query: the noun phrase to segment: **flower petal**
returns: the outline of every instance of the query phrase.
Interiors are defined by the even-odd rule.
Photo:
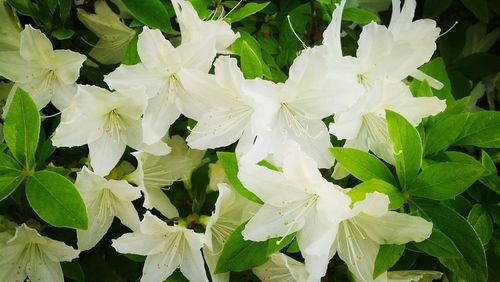
[[[125,150],[126,146],[124,143],[113,139],[109,134],[103,134],[100,138],[88,144],[89,149],[90,161],[93,169],[96,174],[103,176],[107,175],[115,166],[118,162],[122,156]]]

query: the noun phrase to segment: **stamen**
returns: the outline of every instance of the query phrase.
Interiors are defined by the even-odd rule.
[[[455,21],[453,25],[447,30],[443,33],[438,36],[438,38],[443,36],[445,35],[453,29],[458,23],[458,21]]]
[[[243,1],[244,0],[240,0],[227,14],[222,17],[222,19],[224,19],[232,13]]]
[[[314,139],[318,138],[323,135],[324,131],[320,131],[315,135],[310,135],[309,130],[308,124],[304,127],[300,121],[296,117],[296,115],[307,119],[306,115],[295,109],[290,108],[286,103],[281,103],[281,109],[283,114],[283,118],[287,126],[292,130],[294,134],[300,137],[305,137],[309,138]]]
[[[124,125],[124,123],[120,115],[116,110],[117,109],[113,109],[112,111],[108,113],[108,115],[105,127],[105,132],[111,137],[113,142],[118,143],[122,140],[121,131],[126,129]]]
[[[290,15],[287,16],[288,23],[290,27],[292,32],[294,35],[303,46],[304,50],[305,49],[309,48],[302,40],[298,35],[293,27],[290,19]]]

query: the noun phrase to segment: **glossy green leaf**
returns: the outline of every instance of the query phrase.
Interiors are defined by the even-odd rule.
[[[58,227],[66,227],[78,229],[86,229],[88,225],[88,219],[85,205],[79,193],[73,183],[64,177],[56,173],[49,171],[37,171],[34,175],[29,177],[26,183],[26,195],[29,203],[33,209],[43,220],[52,225]]]
[[[240,181],[237,176],[238,172],[238,165],[235,153],[229,152],[216,152],[219,160],[230,183],[235,190],[240,194],[246,198],[254,202],[261,204],[263,203],[256,195],[244,187]]]
[[[447,73],[446,66],[442,58],[438,56],[438,58],[433,59],[420,67],[419,69],[426,74],[434,78],[444,84],[443,88],[439,90],[435,89],[432,90],[435,96],[441,99],[445,99],[448,102],[455,100],[451,93],[451,83]],[[421,82],[414,80],[415,87],[419,87]]]
[[[159,29],[163,32],[170,34],[175,34],[175,32],[172,28],[170,21],[170,16],[166,8],[160,0],[136,1],[138,0],[123,0],[123,2],[130,11],[135,18],[145,24],[153,28]]]
[[[355,7],[344,8],[342,15],[342,20],[351,21],[358,24],[367,24],[373,21],[374,22],[380,22],[380,19],[377,14],[367,10]]]
[[[471,145],[486,148],[500,148],[500,112],[496,111],[485,111],[481,112],[471,113],[467,119],[461,133],[458,137],[454,145]]]
[[[373,273],[373,277],[376,278],[380,275],[385,272],[393,266],[399,259],[402,255],[405,249],[405,244],[399,245],[392,244],[390,245],[380,245],[379,251],[376,258]]]
[[[460,134],[465,123],[467,119],[468,113],[462,113],[460,114],[446,116],[441,119],[435,119],[431,127],[427,129],[425,137],[424,150],[424,155],[430,155],[446,149],[455,142],[455,141]]]
[[[395,185],[397,184],[395,179],[388,167],[379,159],[373,155],[366,152],[351,148],[345,148],[335,147],[330,149],[335,158],[347,171],[360,180],[365,181],[373,179],[379,179],[392,184]]]
[[[480,178],[479,180],[486,186],[497,193],[498,194],[500,194],[500,177],[498,176],[498,172],[495,164],[489,155],[485,151],[481,151],[481,162],[484,168],[486,169],[487,173]]]
[[[262,10],[268,6],[270,2],[265,2],[263,3],[248,3],[244,4],[241,8],[236,9],[227,15],[226,20],[229,20],[230,23],[237,22]]]
[[[75,33],[75,31],[74,30],[61,28],[61,29],[54,30],[51,34],[57,39],[59,40],[63,40],[70,39]]]
[[[386,116],[388,127],[390,137],[393,143],[394,157],[396,170],[401,187],[405,189],[415,178],[420,169],[422,162],[422,143],[418,132],[405,118],[397,113],[387,110],[386,111]]]
[[[140,63],[140,58],[137,50],[138,34],[136,34],[129,43],[129,44],[123,58],[121,63],[125,65],[134,65]]]
[[[21,167],[17,161],[10,156],[0,151],[0,202],[7,197],[13,192],[17,189],[24,179],[25,175]]]
[[[20,88],[18,88],[14,94],[8,111],[5,120],[3,130],[5,141],[11,152],[18,161],[28,170],[34,169],[35,164],[35,155],[38,143],[40,128],[40,116],[36,106],[29,94]]]
[[[353,203],[360,201],[365,199],[367,193],[378,192],[385,194],[389,197],[390,202],[389,205],[389,209],[393,210],[401,207],[404,202],[404,198],[402,193],[394,186],[382,180],[376,179],[371,179],[356,186],[352,189],[347,192]]]
[[[463,258],[463,256],[453,241],[446,235],[434,226],[431,236],[427,239],[421,242],[415,243],[414,244],[417,248],[432,256],[440,258],[447,258],[458,259]]]
[[[261,60],[260,60],[256,50],[251,48],[247,42],[243,42],[241,45],[240,53],[239,53],[241,61],[241,68],[244,75],[246,79],[259,78],[263,76],[263,69]]]
[[[413,197],[422,197],[437,200],[443,200],[453,198],[467,189],[476,181],[479,179],[484,172],[484,169],[480,166],[455,162],[450,162],[446,163],[438,163],[427,166],[417,177],[415,181],[411,185],[408,190],[409,194]]]
[[[475,204],[470,211],[468,215],[467,220],[471,225],[477,233],[483,244],[484,245],[488,244],[493,235],[493,223],[491,218],[486,209],[480,204]]]
[[[487,281],[488,273],[485,252],[481,241],[474,229],[465,219],[453,210],[445,206],[438,202],[422,199],[414,199],[410,201],[424,217],[430,219],[433,223],[435,228],[437,228],[452,240],[457,248],[464,257],[459,259],[447,258],[439,258],[440,262],[459,276],[466,281],[472,281],[483,282]]]

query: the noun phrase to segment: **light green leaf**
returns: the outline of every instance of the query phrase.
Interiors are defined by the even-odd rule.
[[[395,163],[396,170],[401,187],[405,189],[415,178],[420,169],[422,162],[422,143],[418,132],[405,118],[397,113],[387,110],[386,111],[386,117],[388,126],[389,134],[393,144]]]
[[[497,171],[495,163],[493,161],[489,155],[484,151],[482,151],[481,154],[481,163],[488,173],[484,175],[479,179],[481,183],[482,183],[489,188],[494,191],[498,194],[500,194],[500,178]]]
[[[241,61],[241,68],[244,75],[246,79],[261,78],[263,75],[263,70],[262,63],[257,54],[257,51],[251,48],[247,42],[243,42],[241,45],[240,53],[239,53]]]
[[[380,19],[377,14],[374,13],[370,11],[355,7],[344,8],[342,15],[342,20],[351,21],[358,24],[367,24],[373,21],[379,23]]]
[[[458,249],[454,242],[446,235],[434,226],[431,236],[427,239],[421,242],[415,243],[414,244],[417,248],[432,256],[440,258],[447,258],[458,259],[463,258],[463,256]]]
[[[237,9],[227,15],[226,20],[229,20],[230,23],[241,21],[241,20],[262,10],[269,5],[270,2],[266,2],[262,3],[247,3],[243,5],[243,7]]]
[[[439,90],[436,89],[432,90],[435,96],[441,99],[445,99],[448,103],[455,100],[451,92],[451,83],[447,73],[446,66],[442,58],[438,57],[421,66],[419,69],[426,74],[434,78],[444,84],[443,88]],[[422,82],[414,80],[412,84],[413,87],[416,87],[417,90]]]
[[[140,58],[137,50],[138,34],[136,34],[129,43],[129,44],[123,58],[121,63],[125,65],[134,65],[140,63]]]
[[[25,175],[17,161],[10,156],[0,151],[0,201],[1,201],[10,195],[21,184],[25,177]]]
[[[397,186],[396,180],[388,168],[382,161],[373,155],[357,149],[335,147],[330,149],[335,158],[347,171],[360,180],[365,181],[373,179],[379,179]]]
[[[427,166],[417,177],[415,181],[411,185],[408,190],[411,197],[420,197],[437,200],[443,200],[453,198],[467,189],[477,180],[480,178],[484,171],[482,167],[477,165],[454,162],[449,162],[445,163],[438,163]]]
[[[468,113],[463,113],[459,114],[446,116],[441,119],[435,119],[429,129],[426,131],[424,149],[424,155],[430,155],[446,149],[453,144],[456,139],[460,134],[465,123],[467,119]]]
[[[40,116],[36,106],[29,94],[20,88],[18,88],[14,94],[7,114],[5,120],[3,130],[5,140],[11,152],[18,161],[24,166],[27,171],[32,170],[35,166],[35,155],[39,137],[40,127]]]
[[[352,189],[347,192],[353,203],[360,201],[365,199],[367,193],[378,192],[385,194],[389,197],[390,202],[389,205],[389,209],[393,210],[401,207],[404,202],[404,198],[401,192],[394,186],[384,181],[377,179],[371,179],[356,186]]]
[[[467,220],[471,225],[477,233],[483,244],[484,245],[488,244],[491,239],[493,235],[493,223],[491,218],[486,209],[480,204],[475,204],[469,212]]]
[[[435,228],[439,229],[443,233],[450,238],[463,256],[461,259],[445,258],[439,258],[440,262],[459,276],[466,281],[486,282],[488,275],[485,252],[480,239],[471,225],[461,216],[453,210],[438,202],[422,199],[413,199],[411,202],[423,216],[430,219],[433,223]]]
[[[88,225],[88,219],[85,205],[79,193],[73,183],[64,177],[56,173],[43,170],[45,171],[37,171],[34,175],[29,177],[26,183],[26,194],[29,204],[38,215],[49,224],[58,227],[66,227],[78,229],[86,229]]]
[[[58,29],[51,32],[52,36],[59,40],[65,40],[71,38],[75,33],[75,31],[74,30],[61,28],[62,29]]]
[[[399,259],[402,255],[405,249],[405,244],[399,245],[392,244],[390,245],[381,245],[375,261],[374,269],[373,273],[373,277],[376,278],[380,275],[385,272],[393,266]]]
[[[232,152],[217,152],[217,156],[232,187],[240,194],[246,198],[256,203],[263,204],[263,202],[253,193],[244,187],[240,181],[237,176],[239,170],[237,160],[235,154]]]
[[[172,28],[170,21],[170,16],[166,8],[160,0],[136,1],[138,0],[122,0],[125,5],[136,19],[149,26],[160,30],[168,34],[174,34],[176,33]]]
[[[463,128],[463,130],[454,145],[471,145],[486,148],[500,148],[500,112],[496,111],[486,111],[482,112],[471,113],[467,119]]]

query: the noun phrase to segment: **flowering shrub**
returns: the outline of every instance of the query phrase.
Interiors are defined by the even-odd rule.
[[[270,1],[154,0],[140,1],[0,0],[0,91],[3,103],[0,154],[0,281],[188,281],[495,281],[500,263],[500,182],[496,166],[500,159],[500,114],[495,110],[499,100],[500,57],[494,54],[500,34],[496,1],[403,1]],[[456,10],[466,14],[453,25],[444,18],[456,17]]]

